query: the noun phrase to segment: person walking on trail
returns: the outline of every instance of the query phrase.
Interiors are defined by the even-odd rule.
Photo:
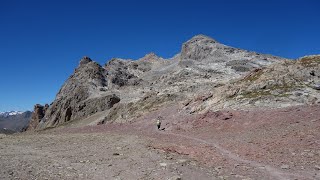
[[[160,130],[161,124],[161,120],[159,119],[157,119],[157,122],[156,122],[158,130]]]

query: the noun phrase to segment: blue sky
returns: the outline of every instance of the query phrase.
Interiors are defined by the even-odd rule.
[[[90,0],[86,1],[34,0],[23,1],[11,0],[0,0],[0,111],[17,110],[32,110],[34,103],[49,103],[53,101],[56,94],[64,82],[73,72],[82,56],[88,56],[101,64],[114,57],[137,59],[150,52],[154,52],[160,56],[168,58],[180,52],[181,44],[197,34],[205,34],[227,45],[269,54],[292,58],[296,58],[309,54],[320,54],[320,1],[314,0],[269,0],[263,1],[243,0],[224,0],[216,1],[212,0],[182,1],[167,0],[155,1],[126,1],[122,0],[106,1]]]

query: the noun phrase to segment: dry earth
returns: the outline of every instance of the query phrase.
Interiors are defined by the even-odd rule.
[[[209,112],[199,115],[192,115],[181,112],[177,113],[180,109],[175,106],[169,106],[143,116],[129,123],[109,123],[97,126],[65,126],[36,133],[30,133],[0,137],[0,179],[320,179],[320,115],[319,106],[303,106],[270,110],[254,109],[243,111],[227,110],[216,112]],[[163,119],[161,132],[156,129],[154,120],[160,115]]]

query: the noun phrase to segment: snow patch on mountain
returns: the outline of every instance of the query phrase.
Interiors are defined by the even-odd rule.
[[[25,112],[19,111],[11,111],[7,112],[0,112],[0,116],[6,117],[11,116],[23,114]]]

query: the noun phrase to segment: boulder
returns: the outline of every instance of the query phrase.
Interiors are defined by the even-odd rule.
[[[34,107],[34,109],[32,113],[28,128],[26,129],[29,130],[35,130],[44,116],[46,112],[46,111],[49,107],[49,106],[47,103],[45,106],[39,105],[41,104],[36,104]]]

